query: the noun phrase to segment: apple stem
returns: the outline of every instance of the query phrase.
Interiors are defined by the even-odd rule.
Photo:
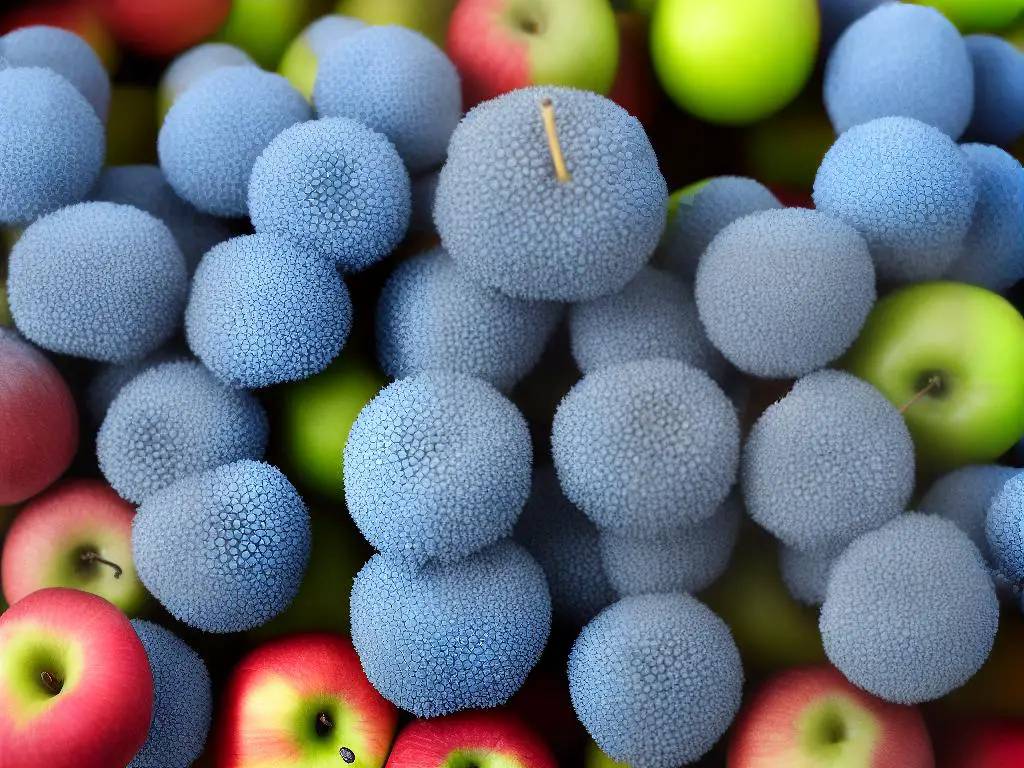
[[[324,728],[328,729],[332,729],[334,725],[326,713],[321,712],[318,716],[318,721]]]
[[[81,554],[81,560],[85,563],[100,563],[108,566],[114,570],[114,578],[119,579],[123,573],[123,569],[118,564],[100,557],[96,552],[89,551]]]
[[[901,414],[905,413],[909,408],[935,390],[941,388],[942,384],[941,378],[937,375],[931,375],[927,381],[926,385],[919,390],[912,398],[898,409]]]
[[[546,97],[540,103],[542,115],[550,152],[558,180],[563,183],[571,181],[572,177],[567,168],[558,135],[553,104],[551,99]]]
[[[54,675],[47,671],[45,671],[40,674],[40,679],[44,686],[51,695],[58,695],[62,689],[62,682]]]

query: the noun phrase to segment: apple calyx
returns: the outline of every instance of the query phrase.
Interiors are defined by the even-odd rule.
[[[322,738],[328,735],[334,729],[334,724],[326,712],[319,712],[317,716],[316,725],[316,731],[318,736]],[[356,758],[354,752],[346,746],[342,746],[339,750],[339,755],[346,764],[350,764],[354,763]]]
[[[924,384],[912,398],[898,409],[901,414],[906,413],[909,408],[922,399],[930,395],[939,395],[945,387],[940,374],[934,373],[928,376]]]
[[[115,579],[119,579],[123,572],[122,567],[111,561],[103,558],[93,551],[85,551],[80,554],[80,560],[83,564],[88,565],[99,563],[107,566],[113,569],[113,575]]]
[[[53,696],[60,694],[63,686],[63,681],[62,681],[49,671],[43,671],[40,675],[40,680],[43,686],[50,695]]]
[[[540,101],[541,112],[550,152],[558,180],[562,183],[571,181],[572,177],[566,166],[557,130],[553,102],[548,96]]]

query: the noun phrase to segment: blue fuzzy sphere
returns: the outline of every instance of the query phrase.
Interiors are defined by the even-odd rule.
[[[948,279],[974,284],[996,292],[1005,292],[1024,277],[1024,169],[1017,159],[998,147],[978,144],[968,144],[961,147],[974,174],[974,182],[978,191],[978,199],[972,224],[964,244],[963,254],[953,265],[947,275]]]
[[[405,237],[412,209],[409,175],[393,145],[384,136],[350,119],[338,118],[299,123],[278,135],[256,161],[249,184],[249,211],[256,231],[277,236],[297,249],[332,260],[350,272],[363,270],[390,254]]]
[[[1019,472],[1005,481],[994,495],[989,506],[986,522],[986,537],[994,566],[1009,579],[1011,583],[1019,585],[1024,581],[1024,473]]]
[[[851,225],[867,240],[880,282],[896,285],[940,278],[959,257],[972,222],[977,195],[970,164],[957,145],[941,131],[916,120],[900,117],[880,119],[854,127],[839,137],[826,154],[815,178],[813,195],[816,208]]]
[[[1009,146],[1019,139],[1024,133],[1024,53],[1008,40],[992,35],[968,35],[965,40],[973,65],[975,88],[975,99],[973,115],[965,136],[972,141]]]
[[[103,124],[85,97],[68,81],[50,69],[11,67],[0,68],[0,224],[11,225],[26,224],[39,217],[80,201],[86,196],[98,177],[105,157],[105,138]]]
[[[191,360],[158,365],[139,374],[125,386],[113,401],[97,436],[97,456],[101,470],[109,483],[122,497],[135,503],[189,475],[242,459],[260,459],[266,447],[269,431],[267,416],[257,399],[248,392],[232,389],[218,380],[202,365]]]
[[[202,631],[220,633],[245,631],[261,625],[286,610],[297,593],[309,558],[310,536],[309,516],[303,501],[284,475],[273,466],[247,459],[186,477],[148,497],[139,508],[133,524],[132,549],[137,572],[145,587],[175,618]]]
[[[467,375],[433,372],[398,380],[382,390],[360,413],[352,427],[344,449],[344,494],[350,515],[373,547],[389,555],[419,563],[431,560],[450,561],[465,557],[509,535],[529,495],[533,453],[528,426],[516,407],[491,386]]]
[[[305,98],[282,77],[250,66],[230,66],[217,69],[203,77],[177,99],[165,117],[158,139],[160,165],[168,181],[178,195],[202,212],[221,217],[241,217],[248,213],[247,198],[250,175],[257,158],[276,136],[286,129],[311,118],[311,109]]]
[[[757,212],[780,209],[785,207],[768,188],[750,177],[722,176],[710,179],[690,194],[682,196],[675,215],[667,228],[657,256],[666,269],[691,282],[695,278],[700,258],[717,234],[733,221]]]
[[[123,362],[149,354],[163,344],[179,327],[188,287],[184,259],[170,231],[160,220],[132,206],[93,202],[71,206],[39,219],[25,230],[10,253],[7,289],[11,312],[20,331],[31,341],[48,350],[102,362]]]
[[[530,496],[516,525],[514,533],[515,539],[531,553],[544,570],[550,590],[554,617],[579,628],[616,598],[601,562],[599,529],[563,495],[553,466],[543,466],[535,472]]]
[[[615,760],[647,768],[674,768],[697,760],[711,749],[731,724],[741,704],[743,673],[739,653],[727,625],[704,605],[686,593],[628,596],[603,611],[584,628],[571,650],[568,669],[570,694],[577,716],[603,751]]]
[[[744,446],[742,484],[746,507],[751,517],[787,545],[804,550],[837,551],[861,534],[881,526],[903,512],[915,486],[914,447],[910,433],[898,409],[870,384],[844,372],[825,370],[800,379],[786,396],[769,407],[755,423]]]
[[[495,290],[482,287],[468,279],[443,249],[438,248],[410,258],[394,271],[382,290],[377,311],[377,347],[381,366],[388,375],[399,378],[430,370],[461,372],[486,380],[502,391],[508,391],[534,368],[562,315],[562,306],[551,302],[533,302],[511,298]]]
[[[462,115],[460,82],[457,70],[441,49],[420,33],[401,26],[388,25],[367,27],[346,37],[344,43],[325,52],[319,60],[313,96],[318,116],[351,118],[388,137],[413,174],[439,167],[444,162],[449,141]]]
[[[855,540],[833,563],[818,624],[827,658],[855,685],[887,701],[900,704],[915,704],[941,697],[966,683],[983,664],[992,648],[998,624],[999,607],[993,583],[979,551],[953,522],[933,516],[910,512]]]
[[[667,272],[646,265],[630,283],[618,293],[573,305],[569,315],[572,352],[578,368],[585,374],[609,365],[652,358],[676,359],[703,370],[720,382],[730,367],[709,341],[699,318],[692,286]]]
[[[736,410],[724,392],[703,372],[676,360],[655,359],[621,364],[600,369],[579,381],[559,404],[554,420],[551,439],[553,460],[565,495],[599,526],[625,533],[652,535],[700,522],[712,516],[735,482],[738,467],[740,432]]]
[[[159,219],[170,229],[184,256],[189,274],[193,273],[203,255],[213,247],[229,238],[231,234],[225,223],[211,216],[201,213],[177,196],[166,180],[160,168],[154,165],[127,165],[109,167],[104,170],[89,196],[91,200],[131,205],[149,213]]]
[[[101,121],[106,121],[111,95],[111,84],[106,70],[93,48],[76,34],[61,28],[41,25],[17,28],[0,38],[0,47],[10,67],[42,67],[50,69],[70,82],[90,103]]]
[[[172,102],[207,75],[221,68],[239,66],[258,68],[258,66],[246,52],[236,46],[225,43],[209,42],[194,46],[176,57],[164,72],[161,82],[161,87]]]
[[[126,768],[189,768],[204,750],[212,719],[212,695],[211,682],[207,668],[201,657],[188,645],[171,632],[149,621],[134,619],[131,623],[145,649],[153,679],[154,697],[153,717],[145,744]]]
[[[431,564],[419,570],[405,561],[376,554],[357,575],[351,594],[351,637],[369,681],[385,698],[419,717],[436,717],[467,709],[502,706],[522,685],[544,649],[550,629],[551,603],[543,570],[525,550],[511,541],[503,541],[466,559],[449,565]]]
[[[790,594],[795,600],[809,606],[820,606],[824,601],[832,566],[837,558],[836,554],[826,552],[802,551],[780,543],[779,550],[779,562],[782,578]]]
[[[278,240],[265,235],[239,236],[217,246],[204,257],[195,273],[185,319],[189,347],[220,379],[237,387],[256,389],[287,381],[304,379],[321,371],[338,355],[348,336],[353,316],[350,295],[334,265],[320,258],[297,251]]]
[[[615,103],[592,92],[542,85],[514,91],[473,108],[453,134],[447,161],[440,174],[435,201],[435,222],[445,248],[470,278],[519,299],[581,301],[620,291],[652,256],[665,226],[668,191],[655,154],[641,124]],[[540,107],[545,98],[552,100],[560,143],[571,180],[562,183],[555,173]]]
[[[117,364],[108,364],[101,367],[90,380],[86,396],[86,402],[90,415],[97,425],[101,424],[111,404],[122,389],[137,376],[147,370],[162,363],[182,361],[192,359],[184,352],[179,350],[173,343],[144,357]]]
[[[974,103],[974,75],[968,50],[957,28],[939,11],[930,7],[892,2],[882,5],[853,23],[837,41],[827,61],[824,85],[825,106],[837,134],[881,117],[903,117],[912,118],[933,126],[955,140],[961,136],[970,122]]]

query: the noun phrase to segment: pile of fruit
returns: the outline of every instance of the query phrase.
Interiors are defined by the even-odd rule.
[[[446,0],[434,4],[347,0],[315,20],[309,2],[84,0],[22,7],[4,20],[0,47],[0,645],[0,767],[5,768],[321,768],[447,768],[876,766],[978,768],[1024,765],[1024,724],[992,716],[1024,715],[1024,619],[1024,319],[1014,304],[1024,272],[1024,168],[1012,152],[1024,135],[1024,54],[1012,41],[1021,0],[917,3],[831,0],[656,0],[617,14],[609,0]],[[689,130],[750,171],[695,179],[672,158],[701,153]],[[121,68],[159,87],[110,83],[117,50]]]

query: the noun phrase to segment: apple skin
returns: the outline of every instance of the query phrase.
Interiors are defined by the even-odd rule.
[[[891,765],[906,768],[933,768],[935,764],[932,746],[923,717],[917,708],[889,703],[856,688],[837,670],[829,665],[785,670],[767,681],[748,701],[733,727],[727,762],[728,768],[774,768],[778,766],[810,766],[826,764],[840,768],[884,768]]]
[[[939,745],[943,768],[1007,768],[1024,765],[1024,726],[1018,721],[1006,719],[986,719],[967,722],[954,722],[942,728]]]
[[[356,768],[379,768],[383,766],[397,726],[397,709],[374,690],[363,672],[351,641],[347,637],[326,633],[309,633],[273,640],[254,650],[232,671],[221,705],[222,718],[217,729],[215,763],[219,768],[263,768],[269,765],[287,765],[296,768],[318,768],[324,765],[347,765],[338,757],[342,747],[354,752]],[[326,712],[337,727],[321,738],[316,734],[317,715]]]
[[[654,67],[662,86],[678,106],[709,122],[733,125],[751,124],[776,112],[795,98],[811,77],[817,55],[820,35],[820,17],[817,0],[660,0],[654,7],[651,30],[651,50]]]
[[[547,745],[514,714],[506,709],[470,710],[439,718],[415,720],[403,729],[395,743],[387,763],[387,768],[451,768],[469,763],[480,768],[557,768],[558,764]]]
[[[69,466],[78,448],[78,412],[69,388],[57,370],[43,354],[10,329],[0,329],[0,421],[0,505],[17,504],[40,492],[57,479]]]
[[[1022,6],[1019,0],[908,0],[913,3],[931,6],[939,10],[965,34],[980,32],[996,32],[1004,29],[1021,16]]]
[[[108,600],[129,616],[137,616],[145,604],[147,593],[135,571],[131,555],[131,526],[136,510],[105,483],[91,479],[75,479],[61,482],[30,501],[19,512],[4,541],[0,562],[0,579],[5,599],[13,605],[30,593],[48,587],[69,587],[93,593]],[[101,563],[86,564],[79,558],[85,549],[122,567],[120,578],[114,578],[114,569]]]
[[[648,128],[653,122],[661,102],[661,92],[658,86],[648,52],[648,36],[649,20],[641,13],[621,12],[616,14],[620,34],[619,43],[619,65],[615,80],[608,96],[613,101],[620,105]]]
[[[107,126],[107,165],[158,164],[158,158],[156,150],[158,133],[157,118],[157,92],[151,87],[121,84],[115,84],[112,89]]]
[[[586,753],[584,764],[584,768],[630,768],[627,764],[616,761],[606,755],[595,742],[591,742],[588,746]]]
[[[334,13],[360,19],[369,24],[378,25],[396,24],[410,28],[420,32],[430,39],[439,47],[444,48],[448,25],[452,12],[458,0],[339,0]]]
[[[101,17],[115,37],[127,47],[151,57],[170,57],[198,43],[213,33],[224,23],[232,4],[231,0],[94,0],[94,4]]]
[[[127,618],[110,603],[97,596],[74,589],[50,588],[33,593],[0,615],[0,740],[4,768],[111,768],[127,765],[146,741],[153,710],[153,682],[145,650]],[[64,683],[58,695],[48,695],[39,678],[44,671],[54,675]]]
[[[935,373],[942,379],[942,388],[921,398],[908,407],[904,415],[914,440],[919,469],[936,473],[965,465],[993,462],[1024,437],[1024,318],[1005,298],[982,288],[954,282],[934,282],[911,285],[882,298],[871,312],[858,339],[839,364],[876,387],[899,408],[907,405]]]
[[[224,24],[218,35],[218,39],[243,49],[262,67],[272,71],[276,69],[286,49],[315,15],[311,0],[234,0],[230,4],[230,11]]]
[[[563,85],[608,94],[613,86],[619,66],[619,29],[611,4],[606,0],[548,0],[546,4],[524,0],[460,0],[452,15],[448,30],[446,49],[462,80],[464,108],[468,108],[506,92],[536,84]]]
[[[59,27],[77,34],[93,48],[108,71],[113,73],[121,57],[116,42],[96,11],[93,0],[44,0],[40,2],[25,3],[19,8],[4,15],[0,24],[0,34],[5,34],[14,29],[27,26],[42,25]]]

